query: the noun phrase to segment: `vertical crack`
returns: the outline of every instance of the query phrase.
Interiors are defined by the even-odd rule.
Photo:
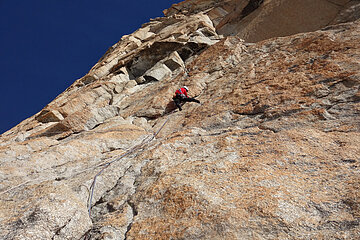
[[[132,213],[132,219],[130,223],[127,227],[127,229],[124,235],[124,240],[126,240],[128,239],[128,235],[132,227],[135,220],[135,218],[138,214],[138,210],[133,199],[134,199],[134,195],[136,194],[137,186],[137,176],[138,178],[141,174],[142,176],[142,170],[147,161],[144,161],[142,165],[138,174],[136,175],[133,186],[135,187],[135,190],[133,194],[129,196],[127,201],[125,202],[131,207]]]
[[[134,203],[130,200],[127,201],[127,202],[130,207],[131,207],[133,215],[133,218],[130,224],[128,225],[127,230],[124,235],[125,236],[124,240],[127,240],[127,236],[132,227],[135,217],[138,215],[138,211]]]

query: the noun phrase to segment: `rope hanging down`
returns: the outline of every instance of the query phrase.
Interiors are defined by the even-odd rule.
[[[97,177],[101,175],[103,171],[109,167],[112,163],[116,162],[142,148],[153,140],[160,132],[166,124],[168,122],[169,118],[167,118],[167,119],[162,125],[157,132],[156,132],[151,136],[146,138],[139,144],[135,146],[117,158],[109,162],[95,166],[98,167],[103,166],[103,168],[96,174],[90,187],[91,190],[88,203],[88,209],[89,217],[91,217],[92,198],[93,198],[96,181]]]

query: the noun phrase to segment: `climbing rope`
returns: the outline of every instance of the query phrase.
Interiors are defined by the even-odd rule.
[[[167,118],[167,119],[162,125],[157,132],[156,132],[151,136],[146,137],[141,143],[135,146],[120,156],[109,162],[98,165],[92,168],[100,167],[104,167],[94,176],[92,183],[90,187],[91,191],[89,191],[90,193],[88,200],[88,209],[89,217],[91,217],[92,200],[93,198],[97,177],[98,177],[113,163],[120,160],[129,155],[141,149],[152,141],[160,132],[167,123],[169,121],[170,117]]]
[[[95,176],[91,185],[89,192],[90,195],[88,204],[89,204],[88,210],[89,212],[89,216],[91,216],[91,204],[94,192],[94,190],[96,182],[96,178],[107,168],[113,163],[120,160],[121,159],[142,148],[147,144],[151,142],[160,132],[167,123],[169,121],[170,117],[167,118],[167,119],[162,125],[157,132],[156,132],[151,136],[146,137],[142,142],[115,159],[109,162],[100,164],[86,169],[76,173],[75,175],[81,174],[82,173],[99,167],[103,167]],[[5,194],[14,190],[21,187],[31,183],[38,182],[55,180],[56,178],[57,177],[43,178],[38,178],[33,180],[29,180],[10,188],[1,192],[0,191],[0,195]]]

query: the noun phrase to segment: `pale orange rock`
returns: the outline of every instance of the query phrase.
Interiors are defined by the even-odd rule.
[[[255,8],[255,1],[234,1],[186,0],[165,11],[166,17],[151,20],[134,33],[124,37],[110,49],[91,70],[37,114],[0,136],[0,239],[360,239],[360,179],[359,175],[360,135],[360,21],[356,19],[357,1],[256,1],[260,4]],[[175,90],[184,84],[190,88],[189,95],[198,98],[202,104],[186,103],[180,113],[171,101]],[[338,22],[351,22],[328,26],[320,22],[296,26],[295,32],[289,32],[289,25],[301,22],[301,17],[314,12],[321,18]],[[106,163],[114,162],[97,177],[89,215],[89,198],[94,177]],[[285,15],[298,11],[288,26],[273,14],[279,11]],[[257,44],[242,40],[245,31],[256,32]],[[234,29],[236,36],[227,36],[226,29]],[[148,142],[162,126],[161,132]],[[278,26],[274,32],[270,25]],[[132,148],[131,153],[122,158]]]

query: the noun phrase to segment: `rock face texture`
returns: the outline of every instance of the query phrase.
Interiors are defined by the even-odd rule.
[[[41,111],[0,136],[0,239],[360,239],[360,32],[359,1],[325,0],[308,1],[284,0],[245,1],[186,0],[165,11],[165,17],[152,20],[111,47],[87,75],[77,81]],[[200,100],[201,104],[187,103],[181,112],[176,110],[172,102],[173,92],[184,84],[190,88],[189,94]]]
[[[358,0],[353,1],[349,0],[250,0],[242,0],[211,1],[205,0],[186,0],[165,11],[166,16],[178,13],[189,15],[203,11],[208,15],[213,22],[219,34],[230,35],[236,35],[248,42],[255,42],[275,37],[286,36],[301,32],[315,31],[328,25],[338,23],[353,21],[360,17],[360,4]]]

